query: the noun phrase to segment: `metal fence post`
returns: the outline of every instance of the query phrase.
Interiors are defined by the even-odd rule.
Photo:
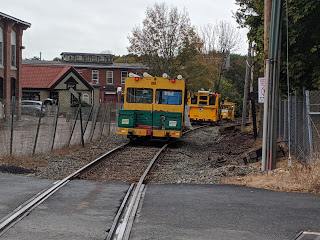
[[[104,111],[103,118],[101,125],[101,131],[99,139],[101,139],[103,135],[104,127],[107,115],[107,105],[104,105],[105,109]]]
[[[71,142],[73,133],[77,122],[77,120],[79,113],[79,108],[78,108],[75,118],[75,120],[72,128],[68,142],[68,145],[66,146],[69,146]]]
[[[108,123],[107,136],[110,136],[111,122],[111,106],[112,105],[108,104],[108,109],[107,107],[108,113],[108,121],[107,119]]]
[[[12,155],[13,151],[13,135],[14,121],[15,105],[15,97],[12,97],[11,102],[11,123],[10,130],[11,134],[10,139],[10,155]]]
[[[306,129],[307,129],[306,122],[306,98],[305,93],[306,89],[307,88],[303,87],[303,111],[302,122],[303,120],[302,125],[302,130],[303,128],[302,135],[303,151],[305,152],[307,144],[306,143],[307,135],[306,137],[307,131],[303,131]]]
[[[287,100],[284,100],[284,106],[283,111],[284,115],[283,124],[284,122],[283,132],[283,136],[285,141],[289,140],[287,138]],[[287,145],[287,144],[288,143],[284,144]]]
[[[279,100],[277,101],[279,101],[279,105],[278,118],[278,136],[280,139],[281,135],[281,99],[279,96]]]
[[[308,89],[305,93],[306,95],[306,113],[308,129],[309,146],[309,152],[310,160],[313,156],[313,146],[312,131],[312,127],[310,117],[310,97]]]
[[[39,117],[37,129],[35,139],[33,150],[33,154],[35,154],[37,142],[39,134],[40,127],[41,123],[41,121],[43,110],[44,103],[42,103],[40,112]]]
[[[295,122],[294,120],[295,126],[295,132],[294,130],[295,138],[294,137],[295,144],[295,151],[294,151],[297,156],[298,148],[298,104],[297,97],[297,93],[295,90],[295,99],[294,97],[295,105],[295,112],[294,117],[295,115]]]
[[[54,129],[52,141],[51,151],[52,151],[54,147],[55,135],[56,137],[57,124],[59,116],[60,105],[60,101],[57,106],[57,110],[55,111],[57,111],[55,116],[55,120]]]

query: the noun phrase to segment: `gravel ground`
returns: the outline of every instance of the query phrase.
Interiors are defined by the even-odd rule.
[[[161,160],[157,164],[148,180],[153,183],[184,183],[213,184],[218,183],[222,177],[237,176],[244,176],[250,173],[259,171],[258,169],[245,165],[243,160],[247,151],[251,148],[253,141],[250,141],[251,136],[246,134],[241,134],[237,129],[225,132],[221,135],[219,131],[220,127],[207,127],[190,133],[178,141],[169,149]]]
[[[151,176],[147,180],[152,183],[193,183],[214,184],[219,182],[222,177],[231,176],[244,176],[250,173],[259,171],[258,169],[245,165],[243,159],[247,151],[253,147],[253,141],[252,136],[233,129],[228,131],[219,132],[223,127],[206,127],[190,133],[173,143],[153,169]],[[23,175],[32,177],[52,179],[61,179],[72,173],[106,152],[123,143],[128,141],[125,136],[112,136],[98,143],[86,146],[86,148],[76,147],[69,149],[65,149],[51,153],[48,155],[41,155],[32,157],[4,159],[0,159],[0,171]],[[117,176],[116,180],[120,180]]]

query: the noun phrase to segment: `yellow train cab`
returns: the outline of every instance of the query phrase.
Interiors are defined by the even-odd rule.
[[[199,90],[198,92],[191,94],[189,94],[188,102],[190,106],[189,117],[191,122],[196,123],[209,122],[207,123],[217,124],[220,119],[220,103],[221,95],[210,91]]]

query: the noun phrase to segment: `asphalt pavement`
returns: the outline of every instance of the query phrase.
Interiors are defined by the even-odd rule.
[[[176,185],[148,185],[146,191],[143,203],[140,208],[133,226],[130,240],[144,240],[148,239],[159,240],[180,240],[184,239],[191,240],[207,240],[211,239],[220,240],[277,240],[294,239],[297,234],[302,230],[320,231],[320,196],[307,194],[279,192],[240,186],[224,185],[194,185],[178,184]]]
[[[0,237],[0,239],[15,240],[21,239],[26,240],[60,240],[64,239],[81,240],[100,240],[105,239],[112,225],[114,218],[130,184],[126,183],[89,181],[85,180],[73,180],[60,189],[49,198],[42,203],[27,216],[17,223]]]
[[[231,239],[242,240],[292,240],[301,230],[308,231],[320,231],[320,196],[308,194],[279,192],[231,185],[202,185],[182,184],[160,185],[146,185],[146,190],[135,219],[130,237],[131,240],[165,240],[208,240],[212,239],[223,240]],[[86,181],[88,180],[73,180],[60,189],[4,234],[0,239],[21,239],[26,240],[59,239],[105,239],[113,221],[114,217],[129,186],[129,183]],[[53,181],[5,174],[0,174],[0,217],[2,218],[41,190],[52,185]]]

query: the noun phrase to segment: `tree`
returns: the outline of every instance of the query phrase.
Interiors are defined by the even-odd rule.
[[[55,61],[62,61],[62,59],[58,57],[56,57],[52,60]]]
[[[152,7],[146,9],[146,17],[143,22],[143,28],[135,27],[132,31],[132,35],[127,37],[130,43],[128,51],[139,56],[145,64],[149,66],[153,74],[160,76],[165,72],[172,76],[181,70],[185,61],[177,57],[182,54],[186,55],[194,52],[195,49],[200,47],[201,43],[190,23],[188,13],[184,10],[180,13],[176,7],[169,8],[165,3],[157,4],[157,3]]]
[[[320,0],[286,0],[288,6],[288,24],[285,17],[283,17],[282,28],[281,61],[280,89],[283,95],[287,89],[287,74],[286,69],[287,41],[286,26],[288,25],[289,33],[288,37],[289,41],[288,49],[289,61],[289,68],[290,86],[291,90],[298,90],[301,94],[303,86],[309,89],[317,88],[317,83],[320,82],[320,69],[319,65],[320,59],[320,46],[319,42],[320,22]],[[248,38],[256,43],[256,47],[257,57],[261,66],[263,65],[263,61],[266,57],[263,50],[263,42],[264,26],[263,21],[264,13],[263,8],[264,0],[235,0],[240,7],[234,15],[240,26],[249,28]],[[283,7],[283,15],[285,16],[286,12],[286,4]]]
[[[230,22],[222,21],[215,23],[215,25],[211,24],[204,25],[199,28],[198,33],[200,37],[202,42],[203,42],[202,53],[207,54],[214,52],[218,52],[222,53],[227,51],[232,52],[240,48],[241,40],[241,36],[236,28],[232,26]]]
[[[200,27],[199,31],[199,35],[203,44],[201,52],[205,55],[207,55],[207,59],[215,58],[216,60],[215,62],[218,69],[218,74],[214,83],[214,87],[213,87],[215,91],[220,92],[220,84],[224,70],[226,69],[226,60],[229,56],[230,52],[235,50],[239,48],[241,41],[241,37],[237,29],[231,25],[231,23],[224,21],[219,21],[215,25],[209,24]]]

